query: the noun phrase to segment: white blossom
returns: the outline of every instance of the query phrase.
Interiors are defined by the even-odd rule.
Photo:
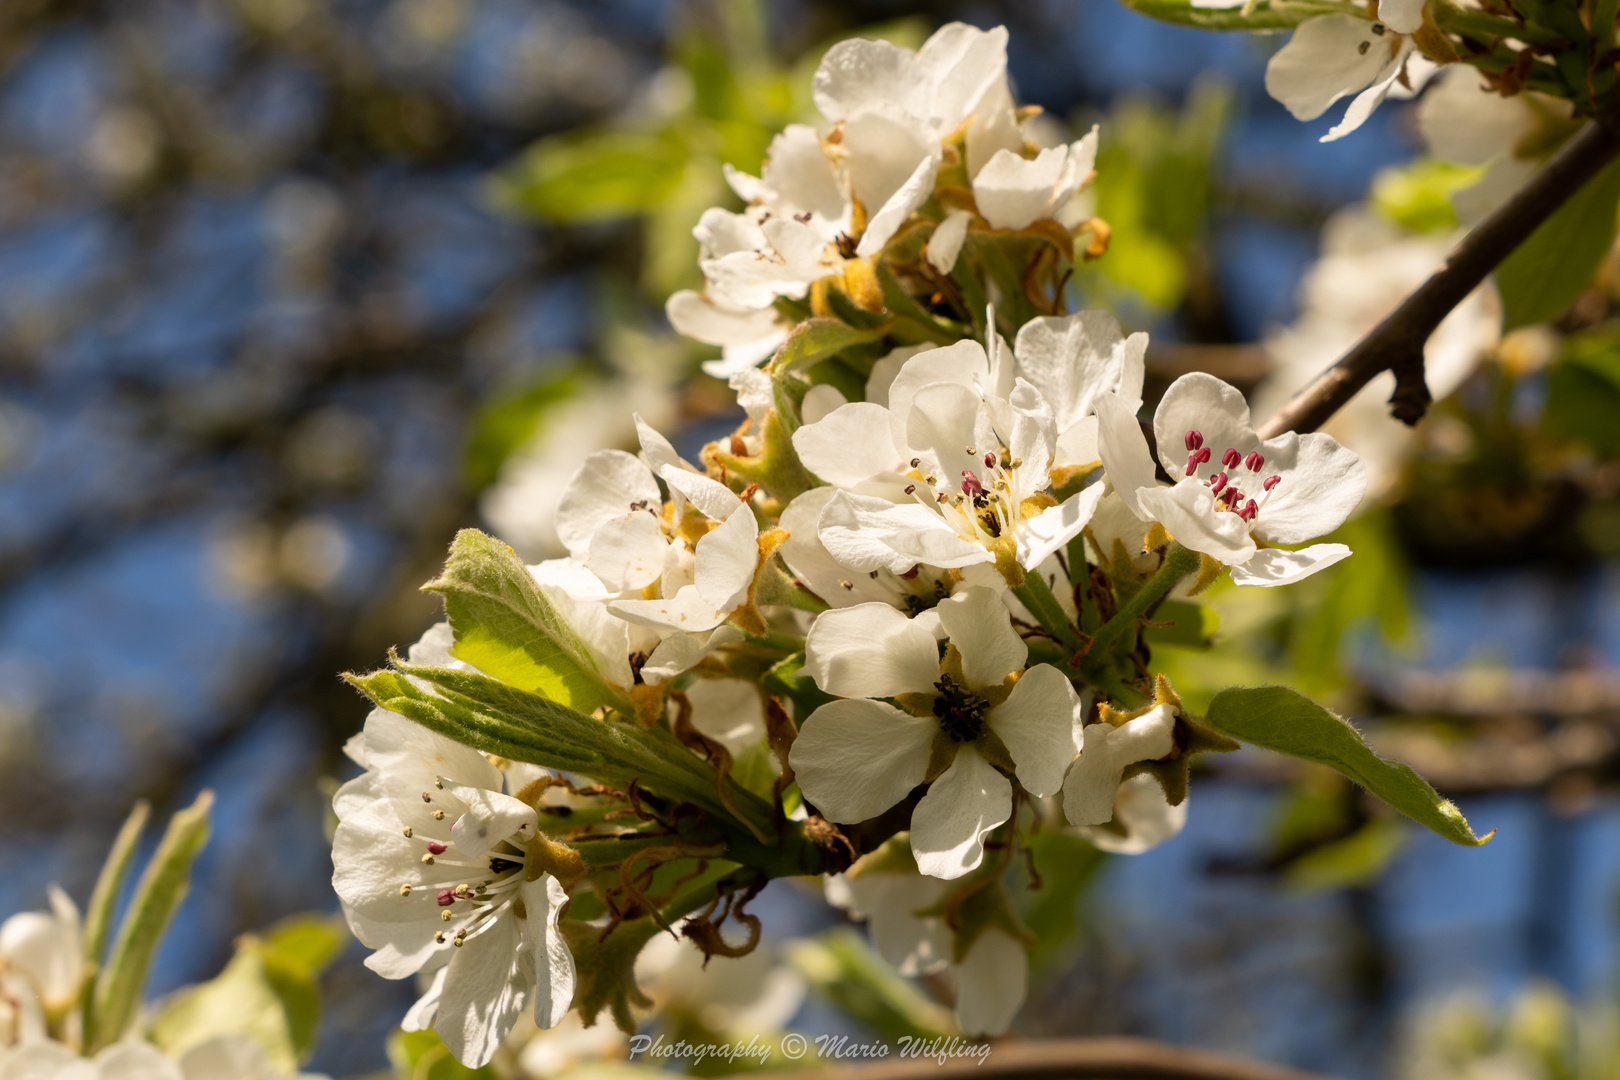
[[[368,771],[339,790],[333,805],[340,819],[333,843],[334,885],[354,934],[373,952],[365,964],[387,978],[403,978],[421,971],[438,971],[433,986],[412,1013],[420,1026],[431,1026],[461,1063],[477,1068],[488,1061],[530,1003],[538,1026],[551,1028],[569,1008],[574,988],[574,964],[556,924],[567,895],[553,876],[526,872],[528,846],[538,832],[534,808],[502,792],[502,775],[485,756],[385,710],[375,709],[368,718],[361,747]]]
[[[1114,816],[1116,797],[1126,768],[1136,763],[1166,757],[1174,750],[1175,709],[1171,704],[1160,704],[1116,727],[1104,720],[1084,727],[1082,752],[1069,771],[1063,785],[1064,815],[1072,825],[1103,825]]]
[[[825,885],[828,901],[866,922],[873,945],[884,959],[905,976],[927,975],[949,970],[958,986],[954,1013],[963,1032],[972,1036],[1004,1034],[1027,997],[1028,957],[1023,945],[1003,928],[993,925],[982,928],[960,963],[953,962],[954,935],[941,915],[918,913],[941,904],[950,889],[949,883],[916,874],[883,870],[863,872],[857,871],[827,878]]]
[[[1012,813],[1011,783],[986,755],[1009,758],[1021,786],[1036,796],[1055,793],[1077,748],[1075,722],[1079,700],[1066,676],[1046,663],[1025,670],[1028,648],[1011,627],[1008,612],[995,591],[975,586],[944,601],[936,608],[938,624],[953,648],[942,663],[930,621],[909,618],[887,605],[872,602],[819,615],[807,638],[805,670],[823,690],[844,699],[820,707],[807,718],[789,756],[804,795],[828,820],[853,824],[879,815],[930,778],[932,785],[912,814],[910,842],[919,866],[930,876],[955,879],[982,862],[984,837]],[[878,699],[910,696],[911,713]],[[929,777],[930,764],[948,764],[937,777]]]
[[[0,1074],[8,1080],[327,1080],[316,1074],[287,1074],[275,1068],[262,1048],[243,1035],[218,1036],[189,1050],[175,1058],[150,1043],[132,1040],[115,1043],[88,1059],[64,1044],[47,1041],[31,1042],[8,1051],[0,1048]]]
[[[1131,512],[1144,521],[1158,521],[1175,540],[1232,568],[1232,579],[1239,585],[1272,586],[1292,583],[1350,555],[1343,544],[1320,544],[1294,551],[1256,544],[1298,544],[1335,530],[1359,504],[1366,487],[1366,473],[1358,457],[1327,434],[1288,432],[1262,442],[1255,433],[1247,404],[1237,390],[1213,376],[1196,372],[1182,376],[1170,386],[1155,413],[1154,430],[1160,462],[1176,483],[1166,488],[1156,482],[1154,464],[1134,414],[1111,394],[1099,397],[1100,451],[1111,482]]]
[[[1184,798],[1180,804],[1171,807],[1160,783],[1151,775],[1139,774],[1121,782],[1114,797],[1112,825],[1087,825],[1075,827],[1074,831],[1100,850],[1114,854],[1133,855],[1140,854],[1167,841],[1180,833],[1187,820],[1189,798]]]

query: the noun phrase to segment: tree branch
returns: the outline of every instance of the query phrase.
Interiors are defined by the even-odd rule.
[[[1314,1074],[1136,1038],[1097,1038],[994,1043],[982,1064],[978,1057],[952,1058],[942,1065],[927,1054],[873,1065],[837,1066],[795,1073],[797,1080],[948,1080],[971,1077],[981,1080],[1206,1080],[1326,1080]]]
[[[1442,267],[1353,348],[1283,406],[1259,430],[1263,439],[1288,431],[1314,432],[1378,374],[1393,369],[1398,384],[1390,400],[1394,417],[1412,425],[1422,418],[1431,398],[1424,381],[1423,347],[1440,322],[1572,195],[1620,154],[1620,131],[1607,119],[1587,123],[1522,189],[1464,237]]]

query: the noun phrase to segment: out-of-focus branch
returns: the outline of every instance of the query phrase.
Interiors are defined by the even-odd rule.
[[[1431,399],[1424,380],[1423,347],[1440,322],[1551,215],[1620,153],[1620,132],[1615,121],[1604,119],[1588,123],[1519,191],[1463,239],[1438,271],[1344,356],[1303,389],[1261,426],[1260,435],[1267,439],[1288,430],[1307,432],[1316,430],[1378,374],[1391,369],[1398,380],[1391,402],[1394,417],[1413,425],[1422,417]]]
[[[799,1080],[947,1080],[966,1077],[1001,1080],[1326,1080],[1319,1075],[1136,1038],[1101,1038],[1000,1043],[992,1046],[987,1060],[972,1057],[949,1059],[943,1064],[928,1056],[890,1061],[880,1064],[826,1068],[795,1073]]]

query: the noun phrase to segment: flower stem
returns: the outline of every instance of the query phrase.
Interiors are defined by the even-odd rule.
[[[1031,571],[1026,575],[1023,583],[1011,589],[1014,594],[1045,630],[1053,635],[1067,650],[1078,650],[1083,644],[1071,622],[1044,577],[1037,571]]]
[[[1093,645],[1090,655],[1099,657],[1122,634],[1131,628],[1183,578],[1197,570],[1200,562],[1198,553],[1174,542],[1170,547],[1164,562],[1159,569],[1125,604],[1117,613],[1099,628],[1093,637]]]

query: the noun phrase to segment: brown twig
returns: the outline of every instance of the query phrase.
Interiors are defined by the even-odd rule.
[[[1136,1038],[1101,1038],[998,1043],[991,1046],[988,1059],[958,1057],[939,1065],[931,1056],[886,1061],[882,1064],[825,1068],[795,1073],[796,1080],[950,1080],[972,1076],[979,1080],[1208,1080],[1326,1080],[1319,1075]]]
[[[1620,132],[1614,121],[1603,119],[1588,123],[1520,190],[1461,241],[1440,269],[1344,356],[1279,409],[1259,430],[1263,439],[1288,431],[1314,432],[1376,376],[1392,369],[1398,382],[1390,401],[1394,417],[1412,425],[1422,418],[1431,398],[1424,381],[1423,346],[1442,320],[1551,215],[1620,153]]]

